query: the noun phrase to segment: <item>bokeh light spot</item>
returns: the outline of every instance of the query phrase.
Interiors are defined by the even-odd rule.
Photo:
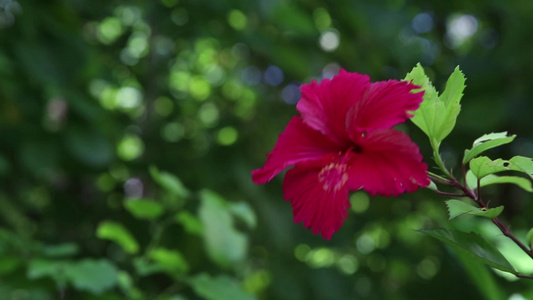
[[[217,122],[219,118],[219,111],[216,105],[212,103],[205,103],[205,104],[201,106],[198,112],[198,116],[199,118],[205,126],[209,127],[213,127]]]
[[[356,241],[356,246],[359,252],[363,254],[368,254],[375,250],[375,246],[374,239],[370,236],[366,234],[362,234]]]
[[[349,275],[353,274],[357,271],[359,267],[359,263],[356,257],[352,255],[344,255],[337,260],[336,264],[338,269],[343,273]]]
[[[451,48],[456,48],[460,46],[476,33],[478,26],[478,21],[474,16],[470,15],[454,15],[449,18],[447,24],[446,41],[448,46]]]
[[[109,17],[100,22],[98,33],[98,37],[101,42],[105,44],[109,44],[115,41],[123,32],[123,28],[121,23],[119,19],[114,17]]]
[[[183,9],[176,9],[172,11],[171,15],[171,19],[173,23],[179,26],[183,26],[186,25],[189,20],[189,15],[187,10]]]
[[[192,97],[198,101],[202,101],[208,98],[211,92],[211,88],[209,84],[204,78],[200,77],[193,77],[190,82],[189,87],[189,91]]]
[[[430,279],[434,277],[437,273],[440,267],[440,263],[438,259],[434,257],[427,257],[418,264],[416,270],[417,270],[417,274],[423,279],[429,280]]]
[[[306,256],[308,256],[307,261],[310,266],[314,268],[321,268],[330,266],[334,264],[335,262],[335,254],[330,249],[326,248],[321,248],[313,250]]]
[[[340,37],[338,31],[334,29],[330,29],[322,33],[319,40],[320,45],[323,50],[327,52],[331,52],[337,49],[340,43]]]
[[[227,146],[234,144],[237,140],[238,136],[238,132],[235,128],[230,126],[228,126],[221,128],[217,133],[217,142],[222,145]]]
[[[127,161],[133,160],[141,156],[144,150],[144,144],[142,140],[138,136],[134,135],[126,135],[119,143],[117,149],[117,153],[120,158]]]
[[[245,29],[247,25],[247,18],[245,14],[242,11],[238,10],[231,10],[229,14],[228,15],[228,22],[232,28],[239,31]]]
[[[139,106],[142,102],[142,94],[138,89],[131,87],[124,87],[120,89],[119,89],[116,95],[116,100],[118,105],[123,108],[127,109],[131,108],[135,108]]]
[[[316,28],[321,31],[324,31],[331,27],[331,25],[332,21],[330,16],[326,9],[322,8],[317,8],[313,13],[313,17],[315,24]]]
[[[154,111],[161,116],[165,117],[171,114],[173,110],[174,106],[173,101],[167,97],[158,97],[154,102]]]
[[[264,74],[264,78],[267,84],[271,85],[272,86],[277,86],[281,84],[283,82],[284,78],[284,74],[282,70],[278,67],[276,66],[270,66],[265,70]]]
[[[283,100],[286,104],[293,105],[297,103],[299,101],[301,93],[297,84],[289,84],[282,90],[281,95],[281,96]]]
[[[251,86],[257,85],[260,81],[262,72],[261,71],[258,67],[254,66],[248,66],[242,71],[242,75],[241,78],[244,83]]]
[[[311,250],[311,249],[308,245],[304,244],[301,244],[294,248],[294,254],[297,259],[301,261],[305,261],[308,254]]]
[[[169,142],[177,142],[183,138],[185,134],[185,130],[184,126],[180,124],[175,122],[173,122],[166,124],[162,129],[161,134],[164,140],[168,141]]]
[[[358,213],[362,213],[366,211],[368,209],[370,200],[368,194],[364,192],[356,192],[351,195],[349,199],[351,204],[351,208],[353,212]]]
[[[432,30],[433,28],[433,18],[430,14],[426,13],[420,13],[415,16],[412,21],[412,27],[415,32],[419,34],[426,33]]]

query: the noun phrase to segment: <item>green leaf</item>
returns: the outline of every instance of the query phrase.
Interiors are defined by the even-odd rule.
[[[411,120],[416,125],[432,140],[439,144],[451,131],[455,125],[457,117],[460,111],[460,101],[462,97],[465,86],[465,78],[458,66],[448,79],[445,90],[440,97],[425,73],[421,65],[417,64],[410,73],[407,74],[404,80],[411,81],[415,84],[421,86],[421,90],[425,91],[422,102],[418,110],[415,111],[414,116]]]
[[[485,265],[475,260],[470,259],[470,257],[460,251],[455,251],[455,253],[459,259],[466,271],[470,278],[477,287],[479,292],[488,300],[498,300],[505,299],[506,294],[501,287],[498,282],[495,280],[493,275]]]
[[[468,257],[482,263],[505,272],[515,274],[517,273],[507,260],[498,250],[479,235],[474,233],[467,233],[455,230],[437,229],[429,229],[427,230],[420,230],[418,231],[429,235],[450,246],[459,253],[464,254]]]
[[[519,156],[515,156],[508,161],[512,163],[511,168],[511,169],[517,171],[527,174],[532,180],[533,178],[533,159],[528,157]]]
[[[491,149],[501,145],[507,144],[511,142],[515,139],[516,135],[507,136],[507,132],[502,132],[500,133],[492,133],[484,135],[474,141],[472,149],[468,150],[465,150],[465,154],[463,160],[463,164],[468,163],[472,159],[488,149]]]
[[[481,179],[486,176],[494,173],[509,170],[511,170],[510,166],[511,162],[499,159],[493,161],[486,156],[482,156],[472,159],[470,162],[470,169],[476,177]]]
[[[152,165],[149,169],[149,171],[153,179],[163,188],[170,193],[181,198],[185,198],[189,195],[189,191],[185,187],[179,178],[172,174],[163,171],[159,171],[158,168]]]
[[[79,249],[78,245],[73,243],[62,243],[64,244],[54,245],[49,245],[44,247],[43,249],[43,253],[45,256],[52,257],[65,257],[72,256],[78,253]]]
[[[229,211],[236,217],[240,219],[251,229],[255,228],[257,223],[255,214],[253,210],[248,203],[244,202],[239,202],[237,203],[230,203],[229,206]]]
[[[512,176],[498,176],[493,174],[489,174],[480,180],[480,186],[482,187],[495,184],[502,184],[509,183],[514,184],[528,192],[533,192],[533,188],[530,180],[522,177]],[[467,179],[467,183],[469,187],[473,188],[477,188],[477,179],[473,173],[473,172],[469,170],[466,175]]]
[[[102,259],[98,260],[86,259],[79,262],[70,264],[66,271],[67,276],[70,282],[79,290],[89,291],[94,294],[99,294],[116,286],[118,279],[118,271],[116,267],[108,261]]]
[[[204,230],[203,225],[198,218],[189,212],[187,211],[181,211],[174,216],[174,221],[182,225],[187,233],[197,235],[202,235]]]
[[[475,176],[478,178],[482,178],[490,174],[503,171],[507,171],[512,170],[521,172],[527,175],[533,180],[533,161],[531,158],[520,156],[516,156],[508,160],[498,159],[494,160],[494,161],[485,156],[481,156],[483,157],[478,157],[470,161],[470,168]]]
[[[486,209],[475,207],[465,202],[458,200],[447,200],[446,204],[448,208],[449,216],[449,221],[459,216],[466,214],[470,215],[474,215],[484,217],[491,219],[495,218],[503,211],[504,207],[500,206],[494,208]]]
[[[121,224],[117,222],[111,221],[104,221],[99,224],[96,234],[99,239],[105,239],[113,241],[120,245],[124,251],[130,254],[134,254],[138,252],[139,246],[137,242],[128,230]]]
[[[156,219],[161,216],[165,212],[161,204],[152,200],[144,199],[129,199],[124,202],[124,206],[135,218],[140,219],[149,219],[151,220]]]
[[[445,104],[445,112],[438,112],[445,117],[443,117],[440,127],[435,138],[439,141],[442,141],[451,132],[454,127],[461,108],[460,103],[461,97],[462,99],[466,78],[457,65],[454,71],[450,76],[446,84],[445,90],[440,97],[440,100]]]
[[[237,280],[225,275],[220,275],[216,277],[212,277],[206,274],[200,274],[190,279],[189,282],[196,294],[206,300],[252,300],[255,298],[245,291],[242,286]]]
[[[68,267],[68,261],[56,260],[34,259],[29,262],[27,270],[27,277],[30,279],[37,279],[45,277],[48,277],[55,281],[58,287],[63,288],[66,286],[67,280],[66,270]]]
[[[245,257],[248,246],[248,241],[246,236],[234,228],[232,215],[230,213],[226,201],[218,195],[208,190],[200,192],[201,204],[199,211],[199,216],[204,228],[204,243],[209,257],[216,263],[223,267],[229,267],[236,263],[242,261]]]
[[[413,84],[419,85],[424,92],[423,101],[411,120],[417,126],[430,138],[435,135],[435,116],[439,110],[440,111],[444,109],[444,105],[440,102],[437,92],[429,79],[426,75],[422,66],[418,63],[411,72],[407,74],[404,80],[408,81],[412,81]]]
[[[147,256],[161,266],[161,270],[163,270],[168,273],[172,275],[181,275],[188,272],[189,268],[188,264],[179,251],[175,250],[171,250],[163,248],[156,248],[148,252]]]
[[[531,250],[532,247],[533,249],[533,228],[531,229],[530,229],[526,236],[526,240]]]

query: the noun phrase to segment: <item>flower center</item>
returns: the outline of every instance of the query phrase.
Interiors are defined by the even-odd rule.
[[[337,162],[333,162],[322,168],[318,175],[319,182],[323,185],[323,189],[326,191],[337,191],[341,189],[346,183],[348,179],[346,172],[347,167],[345,163],[341,162],[341,163]]]

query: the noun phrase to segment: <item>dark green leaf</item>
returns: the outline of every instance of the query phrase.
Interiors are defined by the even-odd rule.
[[[505,299],[506,294],[503,290],[498,281],[495,280],[493,275],[485,265],[476,260],[471,259],[469,255],[466,254],[461,251],[455,251],[455,253],[459,259],[467,273],[469,274],[469,277],[477,287],[479,292],[488,300],[496,300]]]
[[[196,294],[207,300],[252,300],[255,298],[246,292],[238,281],[225,275],[220,275],[216,277],[212,277],[206,274],[200,274],[190,279],[189,282]]]
[[[505,272],[516,274],[514,269],[506,259],[495,247],[490,244],[479,235],[474,233],[467,233],[454,230],[438,229],[431,229],[427,230],[418,230],[421,232],[429,235],[437,239],[450,246],[455,250],[466,255],[470,258]]]
[[[110,240],[115,242],[121,246],[125,252],[130,254],[134,254],[138,252],[139,246],[136,240],[126,228],[121,224],[117,222],[111,221],[102,221],[98,227],[96,234],[98,238]]]
[[[88,291],[94,294],[99,294],[114,287],[117,283],[118,277],[118,271],[116,267],[108,261],[102,259],[98,260],[86,259],[79,262],[70,264],[66,271],[67,276],[70,282],[79,290],[83,290]]]
[[[449,213],[449,221],[457,217],[465,214],[470,215],[474,215],[484,217],[491,219],[497,217],[503,211],[504,207],[502,206],[497,207],[489,209],[484,209],[473,206],[465,202],[458,200],[447,200],[446,203]]]
[[[72,256],[78,253],[79,249],[78,245],[73,243],[63,243],[65,244],[53,245],[49,245],[44,247],[43,250],[43,254],[49,257],[61,257]]]
[[[152,200],[144,199],[129,199],[124,202],[124,207],[135,217],[139,219],[156,219],[164,213],[164,210],[161,204]]]
[[[502,132],[500,133],[493,133],[484,135],[474,141],[472,149],[468,150],[465,150],[465,154],[463,160],[463,164],[468,163],[472,159],[480,154],[485,151],[496,147],[502,145],[512,142],[517,135],[507,136],[507,132]]]

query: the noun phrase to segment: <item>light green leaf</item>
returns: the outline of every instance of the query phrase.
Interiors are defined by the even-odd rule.
[[[427,230],[420,230],[418,231],[429,235],[452,247],[455,250],[465,255],[471,259],[474,259],[491,267],[514,274],[517,273],[512,266],[502,254],[498,250],[479,235],[474,233],[467,233],[454,230],[438,229],[431,229]]]
[[[492,133],[484,135],[474,141],[472,149],[468,150],[465,150],[465,154],[463,160],[463,164],[468,163],[472,159],[488,149],[491,149],[501,145],[507,144],[511,142],[515,139],[516,135],[507,136],[507,132],[502,132],[500,133]]]
[[[66,270],[66,274],[70,282],[79,290],[83,290],[88,291],[94,294],[99,294],[116,286],[118,279],[118,271],[116,267],[108,261],[102,259],[98,260],[86,259],[79,262],[71,263]]]
[[[429,79],[426,75],[422,66],[418,63],[411,72],[407,74],[404,80],[406,81],[410,81],[414,84],[421,86],[420,90],[424,91],[423,101],[418,110],[415,111],[414,116],[411,120],[417,126],[430,138],[435,136],[435,117],[438,111],[442,111],[444,107],[443,103],[439,100],[437,92]]]
[[[433,181],[430,181],[430,182],[429,186],[425,187],[427,188],[434,191],[437,191],[438,189],[436,185]]]
[[[476,177],[481,179],[486,176],[494,173],[504,171],[511,170],[510,165],[511,167],[511,162],[499,159],[493,161],[486,156],[482,156],[472,159],[470,162],[470,169]]]
[[[152,177],[159,185],[170,193],[181,198],[185,198],[189,195],[189,191],[185,187],[179,178],[172,174],[167,172],[161,171],[156,167],[152,165],[149,169],[149,171]]]
[[[226,275],[220,275],[216,277],[212,277],[206,274],[200,274],[190,279],[189,282],[196,294],[206,300],[252,300],[255,298],[244,290],[240,282]]]
[[[244,202],[240,202],[236,203],[230,203],[228,208],[231,213],[236,217],[242,220],[248,227],[252,229],[255,228],[257,222],[255,214],[253,210],[248,203]]]
[[[113,241],[120,245],[124,251],[130,254],[134,254],[138,252],[139,246],[136,240],[126,228],[121,224],[117,222],[111,221],[104,221],[99,224],[96,234],[99,239],[105,239]]]
[[[478,178],[482,178],[490,174],[503,171],[509,171],[509,170],[522,172],[527,175],[533,180],[533,161],[531,158],[519,156],[515,156],[509,160],[498,159],[493,161],[485,156],[475,158],[470,161],[470,168],[475,176]]]
[[[135,218],[140,219],[156,219],[163,214],[164,210],[161,204],[155,201],[146,199],[129,199],[124,202],[124,206]]]
[[[533,249],[533,228],[527,233],[526,238],[526,240],[531,250],[532,247]]]
[[[497,217],[503,211],[504,207],[500,206],[494,208],[486,209],[479,208],[471,205],[465,202],[458,200],[447,200],[446,204],[448,208],[449,216],[449,221],[459,216],[466,214],[470,215],[474,215],[484,217],[491,219]]]
[[[411,120],[432,140],[435,140],[435,144],[439,144],[451,131],[455,125],[457,117],[460,111],[460,101],[462,97],[465,86],[465,78],[458,66],[448,79],[445,90],[440,97],[425,73],[421,65],[417,64],[413,70],[407,74],[404,80],[411,81],[415,84],[421,86],[421,90],[425,91],[423,99],[419,109],[415,111],[414,116]]]
[[[519,171],[526,174],[532,179],[533,179],[533,159],[528,157],[519,156],[515,156],[508,161],[512,163],[511,168],[512,170]]]
[[[236,263],[242,261],[245,257],[248,246],[248,241],[246,235],[236,230],[233,225],[233,218],[229,211],[227,202],[218,195],[208,190],[200,192],[201,204],[199,211],[199,216],[204,228],[204,243],[209,257],[216,263],[223,267],[229,267]]]
[[[152,261],[147,258],[143,257],[138,257],[133,260],[133,265],[137,273],[141,276],[147,276],[153,274],[153,273],[164,272],[164,268],[158,263]]]
[[[148,257],[155,262],[160,265],[162,270],[172,275],[181,275],[185,273],[189,270],[188,264],[179,251],[175,250],[171,250],[164,248],[156,248],[148,252]]]
[[[533,188],[530,180],[522,177],[512,176],[498,176],[493,174],[489,174],[480,180],[480,186],[482,187],[495,184],[503,184],[507,183],[514,184],[528,192],[533,192]],[[467,181],[468,186],[472,188],[477,188],[477,179],[473,173],[473,172],[469,170],[466,175]]]
[[[445,104],[445,112],[437,112],[444,117],[443,118],[440,126],[435,137],[440,142],[451,132],[454,127],[461,108],[460,103],[461,97],[462,99],[466,78],[457,65],[454,71],[450,76],[448,80],[444,91],[439,98]]]
[[[204,230],[203,225],[198,218],[194,215],[187,211],[181,211],[174,216],[174,221],[175,221],[183,226],[186,232],[191,234],[198,235],[202,235]]]

